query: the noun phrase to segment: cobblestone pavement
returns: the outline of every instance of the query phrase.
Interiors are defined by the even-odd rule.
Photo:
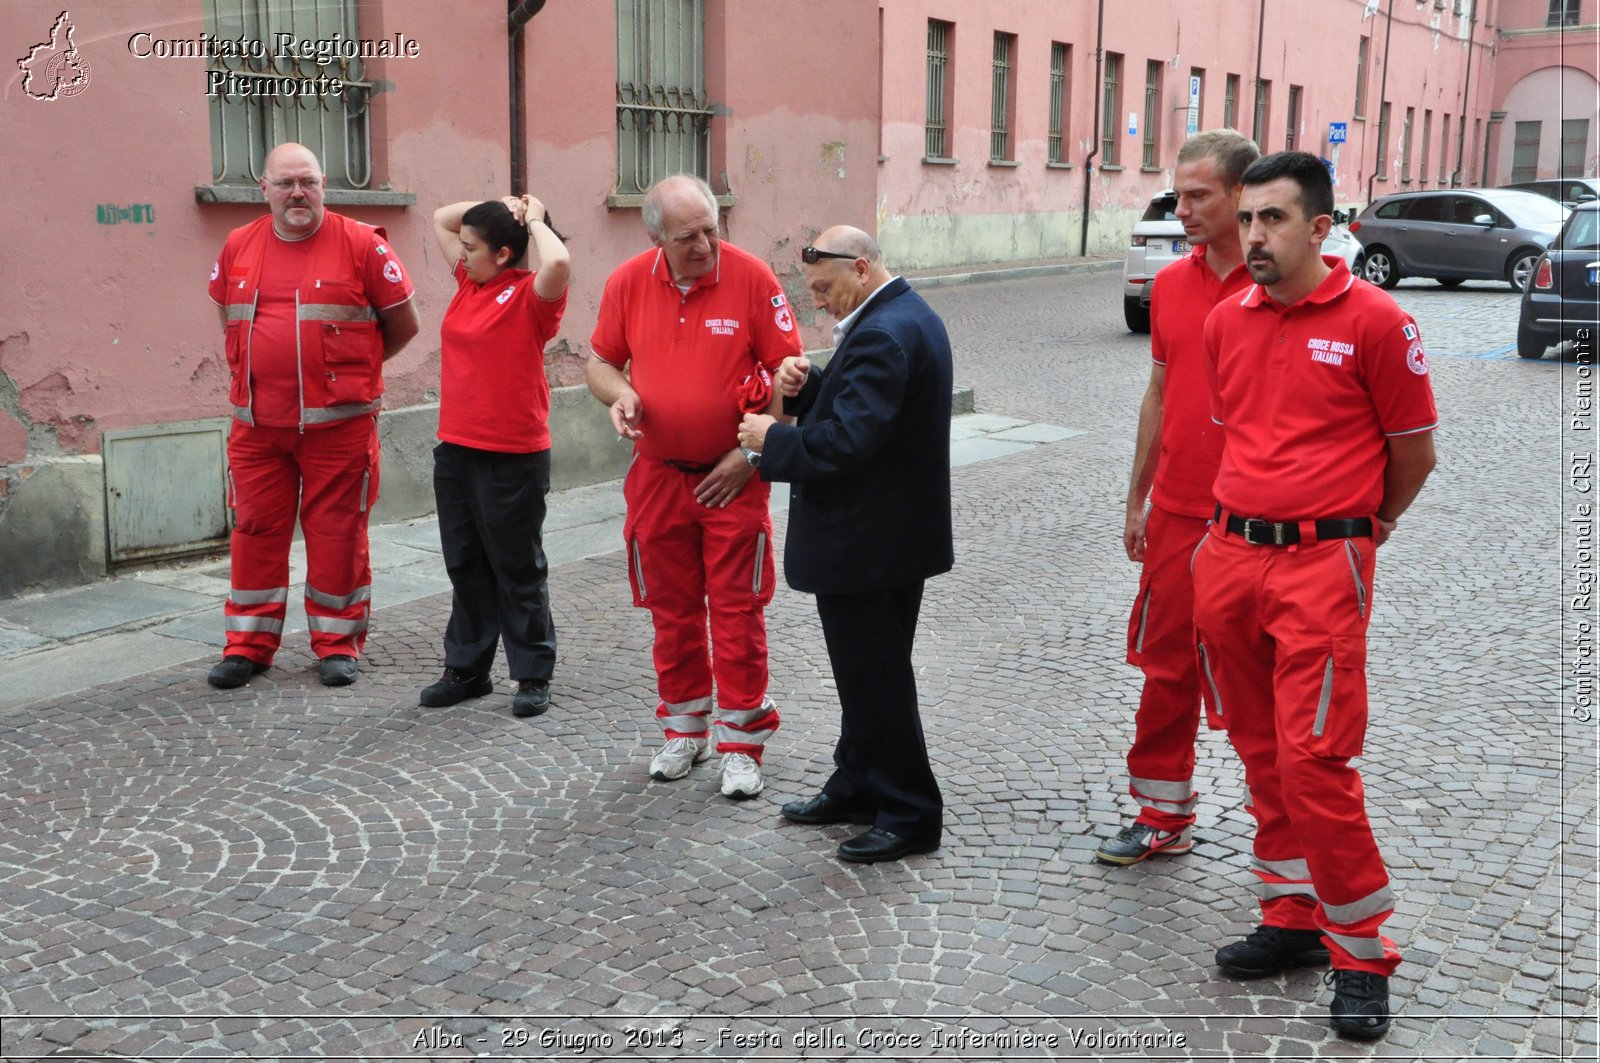
[[[562,653],[552,712],[531,722],[509,717],[506,691],[447,711],[418,709],[416,691],[435,676],[448,596],[437,593],[380,609],[361,680],[338,691],[315,686],[303,642],[292,640],[273,671],[239,692],[212,692],[195,666],[167,667],[0,715],[0,1007],[6,1060],[65,1054],[178,1059],[402,1058],[1594,1058],[1596,1050],[1596,731],[1564,712],[1563,395],[1571,366],[1488,358],[1515,330],[1496,291],[1396,291],[1423,323],[1443,417],[1440,469],[1381,557],[1369,655],[1373,708],[1363,766],[1372,817],[1399,895],[1390,929],[1407,956],[1392,986],[1400,1015],[1385,1042],[1355,1045],[1330,1035],[1320,971],[1244,983],[1218,977],[1211,953],[1254,925],[1241,771],[1221,734],[1201,736],[1198,846],[1192,854],[1114,870],[1091,862],[1092,848],[1131,813],[1121,779],[1139,682],[1121,655],[1136,573],[1120,552],[1120,511],[1147,348],[1120,328],[1116,273],[941,288],[928,294],[956,339],[959,382],[975,386],[980,412],[1065,430],[955,470],[958,569],[928,585],[917,654],[926,727],[949,811],[943,849],[905,862],[855,868],[832,856],[847,829],[783,825],[776,806],[818,786],[837,732],[837,712],[811,601],[782,589],[769,612],[774,694],[785,720],[766,757],[767,792],[741,805],[719,798],[713,762],[678,784],[650,783],[644,770],[654,734],[647,615],[631,609],[621,553],[571,560],[551,575]]]

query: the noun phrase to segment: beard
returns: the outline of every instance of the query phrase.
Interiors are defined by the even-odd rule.
[[[1278,283],[1282,278],[1282,273],[1277,263],[1270,256],[1258,255],[1247,255],[1246,260],[1246,266],[1253,280],[1259,284],[1268,286]]]

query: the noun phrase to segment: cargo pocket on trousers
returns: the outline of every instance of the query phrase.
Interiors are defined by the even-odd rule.
[[[1333,636],[1323,662],[1320,690],[1311,727],[1310,747],[1317,755],[1344,758],[1359,756],[1362,751],[1368,713],[1365,667],[1366,646],[1363,636]]]

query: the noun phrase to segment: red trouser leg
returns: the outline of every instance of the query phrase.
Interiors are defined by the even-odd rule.
[[[1194,641],[1194,589],[1188,563],[1206,531],[1207,519],[1175,514],[1152,506],[1146,524],[1146,547],[1138,594],[1129,625],[1127,662],[1143,669],[1144,683],[1135,719],[1135,739],[1127,758],[1130,792],[1141,807],[1136,821],[1168,833],[1193,825],[1196,795],[1192,781],[1201,708],[1200,680]]]
[[[724,508],[702,508],[703,543],[716,690],[715,733],[718,753],[741,752],[760,762],[764,744],[779,725],[779,713],[767,694],[769,678],[764,610],[774,593],[775,575],[769,506],[770,486],[753,476],[735,500]]]
[[[295,429],[257,427],[234,421],[228,439],[230,503],[234,511],[234,528],[230,537],[230,592],[225,607],[225,656],[242,656],[261,664],[270,665],[280,645],[288,595],[289,560],[299,488],[299,473],[293,450],[298,434]]]
[[[379,487],[379,450],[375,415],[356,418],[305,432],[297,449],[301,479],[300,519],[307,552],[305,605],[312,648],[318,659],[333,655],[359,656],[366,640],[370,617],[371,578],[368,536],[370,507],[377,500]]]
[[[636,457],[623,484],[627,513],[624,532],[635,607],[649,608],[654,629],[652,650],[660,701],[655,712],[667,738],[707,738],[712,689],[701,537],[692,491],[686,487],[690,475],[643,457]]]
[[[1348,760],[1360,754],[1366,726],[1365,635],[1370,606],[1374,548],[1371,540],[1331,540],[1298,548],[1258,547],[1212,533],[1195,556],[1196,617],[1203,669],[1214,683],[1218,710],[1245,767],[1252,813],[1258,822],[1254,851],[1264,923],[1298,929],[1320,928],[1329,942],[1334,967],[1390,975],[1401,960],[1397,947],[1378,930],[1393,908],[1388,876],[1367,819],[1360,776]]]

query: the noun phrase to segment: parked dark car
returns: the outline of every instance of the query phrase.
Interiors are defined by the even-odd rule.
[[[1350,226],[1362,246],[1362,272],[1366,280],[1388,290],[1406,276],[1431,277],[1448,287],[1469,279],[1505,279],[1514,291],[1522,291],[1535,262],[1559,231],[1568,213],[1559,203],[1531,192],[1494,189],[1444,189],[1388,195],[1375,200]]]
[[[1570,208],[1580,203],[1600,199],[1600,178],[1561,178],[1535,180],[1504,185],[1499,187],[1506,189],[1528,191],[1551,198]]]
[[[1537,263],[1521,301],[1517,343],[1518,355],[1532,360],[1543,356],[1548,347],[1569,340],[1586,339],[1592,344],[1600,324],[1600,201],[1590,201],[1575,208],[1555,241]]]

